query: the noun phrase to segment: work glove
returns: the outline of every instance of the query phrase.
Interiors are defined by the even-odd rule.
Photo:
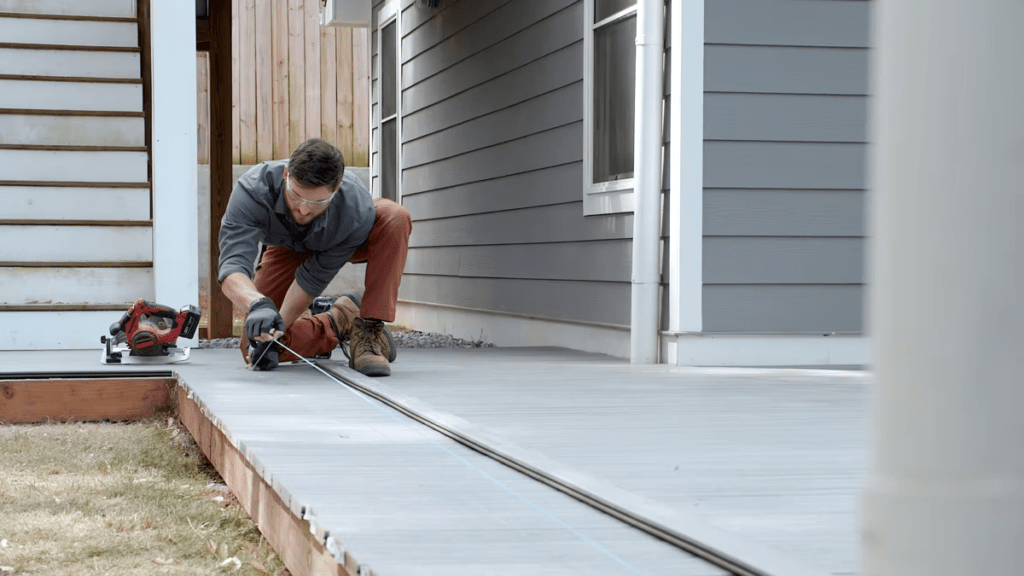
[[[244,328],[248,340],[251,343],[262,334],[272,335],[275,330],[284,332],[285,326],[284,321],[273,301],[268,297],[264,297],[252,303],[249,309]]]
[[[249,357],[250,367],[252,370],[269,371],[278,367],[279,363],[279,349],[276,341],[268,341],[264,342],[260,341],[249,340]]]

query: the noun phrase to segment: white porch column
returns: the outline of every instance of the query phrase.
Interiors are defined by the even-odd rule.
[[[152,146],[151,150],[154,230],[153,237],[155,297],[157,302],[174,308],[199,304],[198,257],[197,137],[195,4],[190,2],[152,1],[151,5],[152,87]],[[196,338],[190,341],[179,339],[178,346],[196,346]]]
[[[1024,112],[1023,102],[1024,4],[1018,0],[890,0],[874,3],[877,18],[873,124],[872,264],[870,320],[879,382],[874,386],[871,466],[863,498],[863,574],[874,576],[970,576],[1020,573],[1024,562],[1024,406]]]
[[[669,171],[670,180],[669,265],[669,331],[700,333],[702,329],[703,168],[704,112],[704,0],[671,0],[671,71]],[[674,342],[669,348],[669,363],[677,363]]]

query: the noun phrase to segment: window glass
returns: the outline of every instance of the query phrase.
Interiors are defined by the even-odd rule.
[[[384,27],[381,33],[381,99],[382,119],[395,115],[397,111],[396,103],[397,99],[396,89],[397,85],[396,78],[396,23],[392,22]]]
[[[637,4],[637,0],[594,0],[595,4],[595,18],[593,23],[595,24],[611,16]]]
[[[380,170],[381,184],[381,197],[397,201],[397,120],[393,119],[382,123],[381,138],[381,166]]]
[[[633,16],[594,31],[593,136],[593,181],[597,183],[633,178],[634,123],[636,58],[635,42],[636,34],[636,17]]]

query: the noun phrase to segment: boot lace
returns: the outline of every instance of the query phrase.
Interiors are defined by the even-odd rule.
[[[356,318],[355,323],[357,328],[352,343],[353,348],[352,353],[358,356],[367,353],[372,355],[383,356],[382,346],[384,323],[367,321],[361,318]]]
[[[351,360],[350,346],[351,344],[348,332],[342,332],[339,328],[332,314],[328,313],[328,318],[331,326],[338,340],[338,344],[347,360]]]

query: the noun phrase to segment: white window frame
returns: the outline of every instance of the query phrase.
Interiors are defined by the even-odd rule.
[[[584,0],[584,101],[583,186],[584,216],[621,213],[633,213],[634,206],[635,177],[611,182],[593,183],[593,131],[594,125],[593,112],[594,84],[594,30],[629,17],[636,17],[640,2],[597,23],[593,22],[595,11],[595,0]]]
[[[396,123],[396,202],[402,203],[402,124],[401,43],[402,39],[401,16],[402,11],[400,0],[390,0],[377,12],[377,73],[376,108],[373,125],[376,130],[375,145],[375,154],[372,161],[374,165],[370,172],[374,175],[372,194],[375,198],[382,198],[382,163],[383,123],[393,119]],[[382,118],[383,66],[383,29],[392,23],[396,26],[395,66],[396,94],[396,112],[394,116]]]

